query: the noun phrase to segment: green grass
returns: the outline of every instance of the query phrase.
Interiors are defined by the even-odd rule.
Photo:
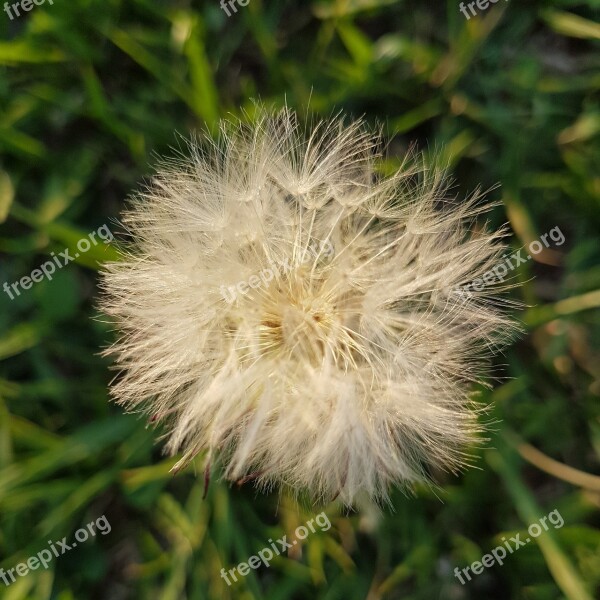
[[[457,194],[501,184],[488,195],[502,202],[490,216],[491,227],[510,222],[515,250],[558,225],[567,242],[518,268],[519,287],[512,295],[529,306],[521,316],[526,334],[495,362],[496,386],[480,396],[498,422],[485,448],[473,451],[475,467],[460,477],[435,473],[438,489],[419,488],[413,497],[393,492],[393,510],[341,513],[335,505],[325,507],[333,528],[308,537],[303,547],[227,588],[219,574],[310,519],[321,510],[296,505],[286,496],[256,494],[250,483],[238,489],[213,479],[205,501],[201,462],[174,477],[153,430],[108,402],[109,363],[97,355],[112,337],[94,309],[97,263],[116,256],[116,250],[101,245],[12,301],[0,290],[0,567],[8,569],[105,513],[113,528],[6,588],[0,580],[0,597],[11,600],[268,598],[373,599],[592,599],[600,590],[600,243],[600,57],[599,0],[512,0],[498,3],[466,22],[455,1],[350,0],[298,2],[252,0],[228,19],[216,1],[198,2],[143,0],[53,0],[12,21],[0,11],[0,285],[17,280],[106,222],[113,228],[127,196],[150,172],[158,154],[172,154],[190,130],[215,130],[219,117],[254,113],[254,100],[324,116],[340,110],[382,125],[391,141],[386,169],[393,169],[413,141],[427,152],[437,151],[452,166]],[[464,587],[451,575],[455,566],[463,567],[556,508],[566,525],[549,531]]]

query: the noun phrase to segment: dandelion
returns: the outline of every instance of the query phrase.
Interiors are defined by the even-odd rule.
[[[112,317],[121,335],[110,350],[122,372],[111,388],[114,399],[131,411],[142,411],[166,425],[167,451],[181,454],[178,469],[204,451],[208,467],[220,463],[224,477],[234,481],[253,479],[262,487],[288,486],[322,501],[338,497],[349,506],[362,496],[387,500],[390,487],[429,479],[433,467],[457,472],[469,462],[464,449],[479,437],[479,404],[472,399],[472,383],[483,383],[489,357],[507,341],[514,328],[498,295],[507,286],[496,282],[466,296],[455,291],[487,272],[501,259],[503,230],[491,232],[476,227],[477,217],[489,209],[476,194],[462,201],[448,199],[448,181],[443,169],[429,166],[412,152],[392,176],[381,176],[382,143],[363,123],[333,118],[305,131],[288,109],[272,116],[260,110],[254,124],[223,122],[219,142],[190,142],[191,158],[165,162],[152,182],[134,198],[122,221],[133,240],[123,261],[106,265],[101,308]],[[224,298],[223,290],[236,289],[234,300]]]

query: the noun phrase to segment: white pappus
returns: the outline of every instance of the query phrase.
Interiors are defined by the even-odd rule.
[[[469,296],[452,291],[486,273],[501,257],[505,230],[491,232],[475,226],[478,216],[490,209],[476,194],[464,200],[448,199],[448,181],[443,169],[426,166],[422,157],[412,152],[392,176],[380,176],[381,139],[360,121],[347,124],[337,116],[305,130],[288,108],[273,115],[262,108],[252,124],[223,121],[219,141],[190,141],[191,157],[165,162],[149,185],[134,197],[122,220],[132,239],[123,261],[105,265],[101,309],[112,318],[121,335],[110,350],[122,372],[112,387],[113,398],[130,410],[142,410],[167,425],[167,451],[181,454],[178,468],[203,451],[208,465],[220,463],[227,479],[253,478],[264,487],[283,485],[308,492],[319,502],[337,497],[350,506],[361,496],[386,500],[390,486],[426,479],[431,466],[456,471],[466,464],[465,446],[478,438],[480,406],[470,398],[472,382],[482,383],[488,358],[509,339],[515,328],[498,293],[508,286],[499,282]],[[237,286],[233,302],[222,291]],[[268,269],[273,277],[258,277]]]

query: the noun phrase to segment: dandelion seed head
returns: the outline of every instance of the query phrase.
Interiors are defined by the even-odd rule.
[[[134,197],[122,220],[131,237],[125,259],[105,266],[101,307],[113,319],[120,336],[109,350],[122,373],[110,390],[116,400],[130,410],[142,410],[167,425],[167,451],[181,454],[178,469],[202,451],[209,461],[221,463],[225,477],[236,481],[256,472],[258,484],[306,490],[318,501],[338,497],[349,506],[361,496],[385,500],[392,484],[408,485],[426,478],[431,467],[456,471],[466,463],[465,448],[479,436],[478,408],[471,398],[472,383],[484,383],[488,358],[508,341],[515,328],[499,296],[504,284],[496,281],[467,296],[455,291],[484,274],[500,260],[505,232],[475,227],[479,216],[489,209],[476,194],[464,200],[449,199],[446,173],[411,152],[392,176],[381,176],[381,140],[362,123],[333,118],[304,131],[293,112],[286,109],[274,116],[262,111],[253,124],[224,122],[218,142],[190,141],[190,156],[164,163],[151,183]]]

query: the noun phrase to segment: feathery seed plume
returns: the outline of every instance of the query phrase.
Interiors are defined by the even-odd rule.
[[[384,500],[392,483],[407,484],[426,478],[431,466],[455,471],[465,464],[464,449],[479,433],[476,404],[470,399],[470,383],[482,382],[488,357],[508,340],[515,328],[497,295],[506,286],[498,281],[466,295],[459,288],[483,275],[501,259],[503,231],[489,232],[475,228],[475,219],[489,208],[475,196],[461,201],[447,199],[448,183],[443,169],[428,167],[413,153],[390,178],[377,174],[382,142],[359,121],[347,125],[338,117],[324,122],[305,132],[289,109],[272,116],[262,111],[254,124],[223,122],[219,142],[190,143],[191,159],[165,162],[150,185],[138,194],[123,221],[133,240],[124,261],[105,265],[101,308],[114,319],[121,336],[111,349],[123,374],[112,387],[113,398],[130,410],[142,410],[168,426],[168,452],[182,453],[179,468],[205,450],[208,465],[221,462],[225,476],[233,481],[254,476],[263,486],[284,485],[307,491],[320,501],[338,497],[349,505],[361,494]]]

